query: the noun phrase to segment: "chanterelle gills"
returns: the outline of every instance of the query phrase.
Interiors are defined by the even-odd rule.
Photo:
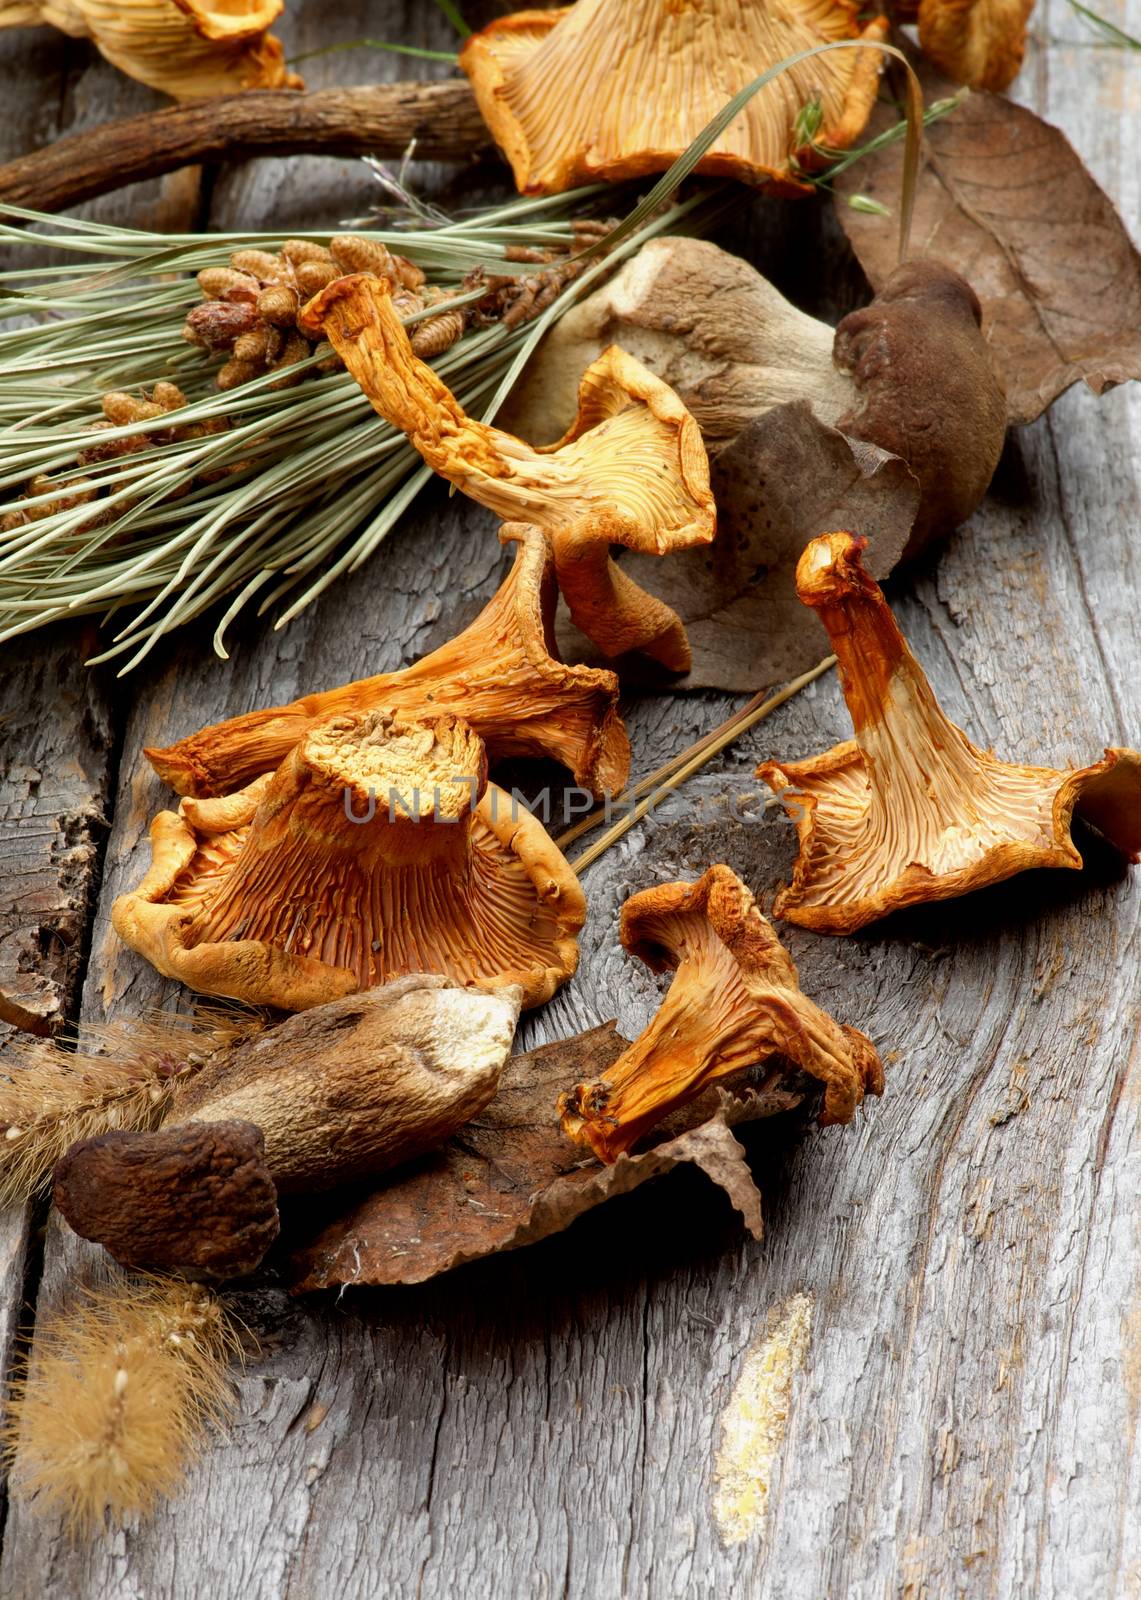
[[[551,539],[558,584],[576,624],[608,656],[640,649],[673,671],[688,671],[691,656],[683,625],[672,609],[639,588],[610,559],[612,544],[658,555],[711,541],[716,529],[707,455],[697,425],[675,393],[637,361],[614,346],[606,351],[581,375],[577,418],[562,440],[541,449],[467,416],[435,370],[415,356],[384,280],[356,274],[334,282],[305,307],[301,324],[309,333],[323,332],[380,415],[403,431],[431,468],[506,520],[540,527]]]
[[[630,756],[628,738],[617,708],[619,684],[613,672],[563,664],[553,650],[553,621],[557,595],[550,543],[538,529],[516,525],[502,529],[502,537],[516,542],[516,563],[490,603],[466,630],[405,670],[375,676],[209,726],[171,746],[144,752],[157,772],[177,793],[202,797],[230,792],[273,769],[316,722],[334,715],[386,709],[411,718],[449,713],[462,717],[485,742],[491,757],[546,756],[570,768],[577,783],[598,795],[617,792],[627,780]]]
[[[856,5],[841,0],[581,0],[571,8],[523,11],[498,20],[466,41],[460,56],[484,119],[510,163],[520,192],[552,194],[581,183],[631,178],[666,169],[737,92],[768,68],[804,50],[834,40],[881,41],[888,35],[887,19],[876,16],[861,29]],[[817,142],[843,149],[861,133],[874,104],[883,55],[875,50],[838,50],[801,62],[758,92],[697,165],[697,171],[723,175],[795,194],[806,187],[792,163],[806,139],[797,129],[801,109],[818,101],[822,113]]]
[[[1034,867],[1080,868],[1082,860],[1069,831],[1076,812],[1133,862],[1141,851],[1141,753],[1109,748],[1103,760],[1084,768],[1066,771],[1009,764],[978,748],[944,715],[878,588],[861,566],[862,541],[848,532],[834,532],[809,543],[797,568],[799,598],[817,611],[839,659],[843,688],[856,738],[806,762],[763,762],[757,772],[779,796],[798,828],[799,852],[791,883],[776,897],[775,914],[821,932],[847,934],[903,906],[956,896]]]
[[[575,970],[586,903],[576,877],[538,820],[487,779],[483,742],[456,717],[406,723],[380,711],[319,722],[293,749],[278,770],[236,794],[215,800],[183,799],[178,813],[161,812],[152,825],[152,866],[137,890],[116,900],[112,920],[119,935],[164,973],[206,993],[298,1011],[407,973],[428,972],[484,987],[520,984],[527,1007],[544,1002]]]
[[[625,902],[619,933],[624,946],[656,971],[675,969],[673,982],[653,1021],[601,1080],[580,1084],[559,1099],[563,1130],[611,1162],[667,1115],[711,1085],[778,1054],[824,1084],[823,1123],[848,1122],[866,1092],[882,1092],[883,1070],[875,1048],[863,1033],[835,1022],[800,991],[796,968],[745,886],[726,865],[714,865],[695,883],[670,883],[641,892]]]
[[[90,38],[103,56],[126,75],[180,100],[236,93],[244,89],[301,88],[302,80],[287,70],[281,42],[266,31],[283,10],[283,0],[144,0],[115,4],[107,0],[27,0],[21,4],[0,4],[0,27],[51,24],[72,36]]]

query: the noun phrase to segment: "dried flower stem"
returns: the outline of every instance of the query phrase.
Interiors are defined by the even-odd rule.
[[[81,1298],[57,1307],[37,1329],[27,1371],[17,1377],[3,1431],[5,1451],[12,1463],[12,1485],[22,1498],[36,1497],[36,1510],[61,1516],[73,1537],[94,1533],[108,1512],[116,1524],[130,1514],[148,1514],[159,1500],[176,1494],[194,1457],[202,1447],[207,1424],[218,1422],[233,1401],[228,1364],[242,1352],[237,1333],[220,1301],[204,1288],[172,1279],[117,1280],[81,1291]]]
[[[580,875],[657,804],[724,749],[836,664],[836,656],[831,655],[766,699],[756,696],[724,723],[617,798],[617,803],[637,798],[638,803],[570,864]],[[561,849],[592,828],[608,814],[606,807],[601,807],[557,838],[556,842]]]

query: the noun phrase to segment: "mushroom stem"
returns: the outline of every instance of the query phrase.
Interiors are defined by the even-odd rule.
[[[629,743],[617,709],[618,681],[612,672],[563,664],[553,652],[553,619],[556,600],[553,554],[546,536],[538,528],[517,524],[503,527],[501,537],[516,544],[516,563],[486,608],[466,630],[405,670],[378,675],[209,726],[171,746],[145,751],[156,771],[179,794],[201,796],[234,790],[275,767],[319,720],[381,708],[409,716],[450,713],[462,716],[487,744],[492,756],[546,756],[570,768],[577,783],[600,795],[616,791],[625,780],[629,766]]]

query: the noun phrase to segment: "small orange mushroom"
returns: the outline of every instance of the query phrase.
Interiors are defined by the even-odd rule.
[[[1000,91],[1006,89],[1020,71],[1025,53],[1028,21],[1035,0],[919,0],[917,12],[920,46],[933,63],[956,82],[978,89]]]
[[[536,528],[514,525],[503,527],[500,537],[517,545],[515,565],[489,604],[466,630],[405,670],[378,675],[209,726],[171,746],[144,751],[157,772],[178,794],[202,797],[227,793],[273,769],[317,722],[334,715],[386,709],[411,718],[448,713],[461,716],[485,742],[492,757],[546,756],[570,768],[576,783],[599,795],[618,791],[627,779],[630,757],[629,742],[617,708],[619,682],[613,672],[565,664],[554,655],[553,626],[556,597],[552,555],[547,538]]]
[[[302,80],[287,70],[280,41],[266,31],[283,10],[283,0],[113,0],[20,0],[0,7],[0,27],[48,23],[75,37],[89,38],[104,57],[125,74],[178,100],[230,94],[246,89],[301,88]]]
[[[459,56],[485,121],[512,167],[520,193],[551,193],[603,179],[617,181],[665,170],[738,91],[769,67],[816,45],[838,40],[877,42],[887,37],[887,19],[876,16],[861,29],[857,7],[846,0],[788,0],[780,5],[762,0],[580,0],[572,7],[547,11],[527,10],[499,19],[467,40]],[[804,140],[797,132],[798,113],[818,96],[823,119],[816,138],[821,144],[843,149],[861,133],[875,102],[882,57],[878,51],[835,51],[801,63],[758,92],[695,169],[760,184],[778,192],[799,193],[807,187],[793,171],[793,159]]]
[[[457,717],[405,723],[382,711],[318,722],[292,750],[278,770],[227,798],[182,801],[178,813],[161,812],[152,825],[152,865],[138,888],[114,902],[112,923],[121,937],[162,972],[202,992],[298,1011],[409,973],[434,973],[486,989],[520,984],[527,1007],[546,1001],[575,970],[586,903],[576,877],[538,820],[487,780],[483,742]]]
[[[378,413],[405,433],[431,468],[504,519],[538,526],[552,539],[557,580],[576,625],[608,656],[640,649],[673,671],[688,671],[691,659],[684,627],[674,611],[628,579],[610,558],[612,544],[658,555],[713,540],[716,512],[709,482],[708,458],[696,423],[674,391],[618,347],[607,348],[581,377],[577,418],[562,440],[539,448],[467,416],[436,372],[414,354],[385,281],[359,274],[337,280],[307,304],[301,319],[305,332],[327,337]]]
[[[796,968],[746,887],[726,865],[714,865],[696,883],[674,882],[640,892],[623,905],[619,932],[624,947],[657,971],[675,968],[675,977],[661,1006],[647,1029],[599,1080],[577,1085],[559,1099],[562,1128],[575,1140],[588,1144],[602,1161],[611,1162],[673,1110],[714,1084],[778,1054],[825,1085],[821,1123],[849,1122],[866,1092],[881,1094],[884,1076],[877,1051],[864,1034],[836,1022],[800,992]]]
[[[763,762],[757,770],[795,821],[800,845],[792,882],[776,898],[774,914],[821,932],[846,935],[903,906],[957,896],[1033,867],[1081,868],[1083,860],[1070,835],[1074,814],[1086,819],[1132,862],[1141,858],[1141,752],[1107,748],[1104,759],[1088,767],[1066,771],[1008,764],[977,748],[943,713],[875,582],[860,564],[864,541],[849,532],[833,532],[809,543],[797,567],[797,590],[802,601],[817,611],[839,659],[842,685],[856,737],[813,759],[795,763]]]

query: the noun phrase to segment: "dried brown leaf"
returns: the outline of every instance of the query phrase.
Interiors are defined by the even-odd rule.
[[[1141,377],[1141,258],[1115,208],[1088,172],[1061,131],[1028,110],[992,93],[977,93],[927,130],[928,159],[919,181],[912,233],[912,255],[935,255],[969,279],[982,303],[985,332],[1007,381],[1009,422],[1018,426],[1035,420],[1066,388],[1083,379],[1097,395],[1118,383]],[[897,219],[851,209],[848,197],[860,193],[896,211],[900,191],[902,148],[898,143],[862,160],[836,181],[838,217],[873,287],[878,288],[896,264]],[[920,73],[928,102],[954,89],[927,66]],[[879,106],[868,131],[876,134],[898,118],[892,106]]]
[[[869,536],[869,565],[879,579],[888,575],[901,555],[917,513],[920,486],[903,460],[848,437],[817,419],[806,400],[780,404],[747,424],[711,463],[711,479],[718,510],[718,530],[713,546],[677,552],[666,562],[632,553],[622,559],[623,570],[681,615],[692,647],[693,669],[683,680],[670,680],[670,686],[749,691],[796,676],[820,660],[820,632],[815,617],[797,600],[795,566],[806,544],[823,531],[843,526]],[[590,646],[561,616],[560,644],[569,659],[589,658]]]
[[[420,1282],[471,1260],[522,1246],[562,1231],[588,1210],[684,1163],[696,1164],[727,1193],[756,1237],[761,1231],[760,1199],[742,1149],[728,1124],[794,1109],[803,1096],[779,1068],[764,1067],[733,1092],[711,1091],[661,1126],[659,1143],[605,1167],[562,1134],[554,1111],[557,1094],[574,1082],[603,1074],[628,1045],[611,1023],[513,1058],[504,1072],[499,1093],[488,1109],[423,1163],[368,1195],[295,1251],[292,1261],[295,1293],[344,1285],[385,1285]]]

